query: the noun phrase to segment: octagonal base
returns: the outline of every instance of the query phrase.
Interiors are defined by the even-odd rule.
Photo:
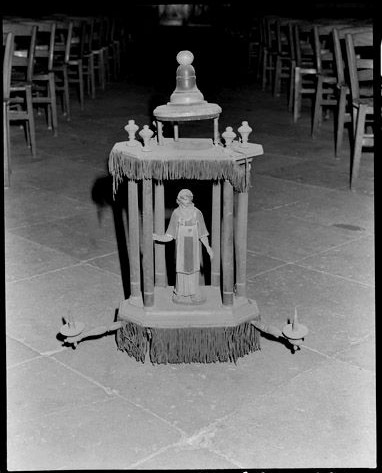
[[[235,361],[239,358],[260,349],[259,332],[249,321],[260,319],[256,301],[240,297],[235,297],[233,306],[222,306],[219,288],[204,286],[202,290],[207,299],[205,303],[193,306],[178,305],[172,301],[173,287],[155,288],[155,305],[151,307],[145,307],[137,301],[131,298],[122,302],[119,309],[118,318],[123,324],[116,337],[118,348],[127,352],[131,356],[144,363],[147,353],[152,363],[202,363]]]

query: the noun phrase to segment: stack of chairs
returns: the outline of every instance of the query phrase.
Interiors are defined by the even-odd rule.
[[[311,101],[311,138],[319,137],[322,120],[333,118],[333,141],[334,157],[338,158],[342,150],[344,131],[349,123],[350,163],[349,188],[353,190],[359,173],[362,150],[374,144],[374,121],[375,113],[373,99],[372,22],[367,20],[347,19],[334,20],[326,18],[309,21],[296,18],[286,18],[266,15],[258,19],[260,27],[259,54],[258,68],[256,77],[262,90],[271,90],[274,97],[280,97],[284,88],[287,93],[287,106],[295,123],[302,118],[302,103],[308,97]]]
[[[59,103],[64,120],[72,120],[71,89],[76,89],[81,111],[85,109],[86,97],[95,98],[97,89],[104,91],[111,80],[118,80],[121,69],[121,63],[126,50],[126,45],[129,39],[127,29],[117,19],[105,16],[74,16],[63,14],[54,14],[39,18],[15,17],[3,17],[3,128],[4,158],[4,185],[9,188],[11,180],[11,153],[10,124],[16,121],[22,123],[25,131],[26,142],[33,158],[37,155],[35,119],[45,111],[47,127],[57,137],[59,129]]]

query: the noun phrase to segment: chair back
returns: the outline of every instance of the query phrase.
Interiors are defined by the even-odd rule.
[[[103,45],[104,26],[104,22],[102,17],[95,17],[93,21],[93,25],[92,44],[92,49],[95,50],[101,48]]]
[[[361,97],[360,91],[362,87],[366,87],[373,83],[373,68],[374,64],[373,57],[373,27],[368,27],[361,31],[345,34],[345,38],[347,62],[349,73],[350,86],[352,99],[357,99]]]
[[[56,26],[55,21],[45,20],[28,20],[21,23],[37,26],[38,30],[37,31],[36,43],[35,52],[35,63],[39,65],[43,69],[50,72],[53,68]]]
[[[290,57],[294,59],[295,55],[295,51],[293,35],[293,21],[285,19],[277,18],[275,24],[275,39],[277,52],[278,54]]]
[[[264,25],[265,43],[268,50],[276,52],[277,48],[276,37],[276,27],[277,17],[271,16],[265,16],[264,19]]]
[[[81,25],[81,31],[80,54],[82,56],[90,53],[92,48],[94,28],[94,19],[91,17],[83,17]]]
[[[109,29],[109,36],[108,40],[109,44],[113,42],[116,38],[116,23],[115,18],[111,18],[110,20]],[[259,24],[258,27],[259,29]]]
[[[360,32],[365,32],[369,31],[370,27],[366,26],[351,26],[347,27],[335,27],[332,32],[333,38],[333,45],[335,62],[335,66],[337,77],[337,84],[349,85],[347,66],[345,44],[345,38],[346,34],[352,34]]]
[[[55,21],[56,28],[55,32],[54,55],[54,63],[60,64],[68,62],[70,57],[71,49],[72,44],[71,43],[73,26],[73,22],[67,19],[63,20],[59,20]]]
[[[10,99],[10,86],[11,80],[12,60],[14,44],[14,40],[13,33],[9,32],[7,33],[3,33],[3,101]]]
[[[82,40],[83,32],[83,26],[85,19],[81,17],[69,17],[72,24],[71,40],[70,47],[70,59],[76,60],[83,57],[83,38]]]
[[[308,22],[297,22],[292,26],[293,30],[293,33],[296,65],[299,67],[303,67],[307,66],[312,67],[314,63],[313,34],[313,25]]]
[[[25,78],[29,83],[32,79],[34,66],[34,62],[36,39],[38,27],[35,25],[24,24],[20,22],[13,22],[3,22],[3,33],[13,33],[14,41],[14,48],[12,58],[12,72],[17,71],[25,75]]]
[[[325,69],[325,71],[330,73],[334,73],[334,66],[333,43],[332,33],[334,26],[330,24],[331,25],[313,25],[313,39],[315,60],[315,64],[318,73],[323,73]]]

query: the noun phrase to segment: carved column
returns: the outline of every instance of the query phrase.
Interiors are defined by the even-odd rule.
[[[130,275],[131,296],[137,297],[141,295],[140,272],[140,259],[139,236],[139,227],[140,225],[139,218],[138,199],[137,182],[130,180],[128,182],[128,210],[129,232],[129,253]]]
[[[212,208],[211,241],[211,245],[214,255],[214,256],[211,262],[211,285],[216,287],[220,287],[220,276],[221,252],[220,248],[221,242],[221,185],[219,181],[213,182],[212,191]]]
[[[236,274],[236,292],[237,296],[246,297],[246,270],[247,236],[247,224],[248,202],[248,192],[239,192],[237,195],[237,204],[235,220],[235,234],[234,238],[235,242],[235,252]]]
[[[155,183],[155,204],[154,221],[154,229],[155,233],[160,234],[164,234],[165,230],[165,212],[164,191],[164,187],[163,182],[157,181]],[[155,286],[165,287],[167,284],[166,270],[165,253],[165,245],[156,241],[155,246]]]
[[[154,258],[153,249],[153,223],[152,180],[150,179],[143,179],[142,191],[143,223],[143,246],[142,259],[143,273],[144,295],[144,305],[148,307],[154,305],[154,267],[153,256]]]
[[[226,180],[223,185],[223,212],[222,235],[222,267],[223,289],[223,294],[222,301],[224,305],[233,305],[234,264],[233,253],[233,188],[230,182]]]

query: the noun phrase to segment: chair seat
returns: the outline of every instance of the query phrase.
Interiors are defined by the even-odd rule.
[[[335,76],[331,75],[326,75],[325,71],[324,73],[319,74],[322,78],[323,82],[327,83],[328,84],[336,84],[337,82],[337,78]]]
[[[304,74],[317,74],[317,69],[315,68],[308,68],[300,67],[300,72]]]
[[[50,74],[49,72],[39,72],[35,74],[34,74],[32,78],[32,81],[45,81],[49,80]]]
[[[28,52],[27,50],[23,50],[19,49],[21,50],[15,50],[13,54],[14,54],[14,56],[23,58],[27,58],[28,56]]]
[[[82,63],[82,59],[80,58],[76,59],[70,59],[68,62],[69,65],[80,65]]]
[[[358,108],[361,106],[366,106],[367,108],[366,114],[367,113],[374,113],[374,103],[373,98],[360,98],[356,99],[353,99],[352,103],[353,105],[354,106]]]
[[[20,83],[15,83],[11,85],[10,90],[10,92],[16,92],[25,91],[26,87],[31,87],[31,83],[27,82],[18,82]]]

